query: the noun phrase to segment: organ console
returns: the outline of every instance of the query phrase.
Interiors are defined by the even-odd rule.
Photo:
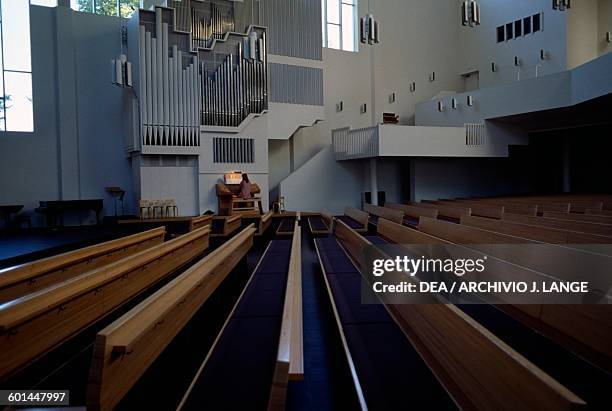
[[[261,202],[261,198],[255,195],[261,193],[260,187],[254,182],[251,183],[251,198],[247,199],[240,198],[240,185],[242,172],[234,172],[225,174],[224,179],[225,182],[216,184],[216,192],[218,199],[218,211],[219,215],[229,216],[235,213],[250,213],[257,212],[263,214]]]

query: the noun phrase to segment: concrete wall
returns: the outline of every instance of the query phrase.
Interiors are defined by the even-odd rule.
[[[114,214],[113,200],[103,189],[107,186],[119,186],[127,191],[125,202],[127,211],[134,211],[134,202],[131,165],[123,152],[122,118],[123,90],[110,85],[109,61],[120,53],[120,29],[127,21],[117,18],[76,12],[64,7],[52,8],[32,6],[30,10],[31,26],[34,133],[0,133],[0,188],[3,203],[23,204],[30,214],[40,200],[77,199],[101,198],[105,200],[105,214]],[[32,212],[34,224],[42,222],[42,218]],[[93,222],[94,215],[81,218],[83,223]]]
[[[461,55],[456,68],[460,74],[478,70],[480,87],[487,87],[516,81],[519,75],[523,79],[535,77],[536,66],[540,64],[539,74],[548,74],[566,70],[567,64],[566,37],[567,39],[567,12],[553,11],[550,0],[479,0],[481,6],[482,24],[473,28],[460,26],[459,36]],[[542,12],[542,31],[526,35],[497,44],[496,27]],[[540,49],[546,50],[549,56],[547,60],[540,60]],[[514,55],[522,59],[522,66],[518,68],[514,66]],[[492,73],[491,62],[497,63],[498,71]],[[576,4],[581,2],[572,2],[572,14]],[[454,7],[459,12],[459,5]],[[461,18],[457,15],[457,22]]]

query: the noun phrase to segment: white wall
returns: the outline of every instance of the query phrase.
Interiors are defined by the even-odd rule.
[[[120,27],[127,21],[117,18],[76,12],[64,7],[52,8],[32,6],[30,12],[34,122],[35,131],[31,133],[0,133],[0,190],[2,203],[24,204],[26,211],[32,214],[34,224],[42,223],[42,218],[32,212],[40,200],[101,198],[105,200],[105,214],[114,214],[114,200],[104,191],[104,186],[119,186],[126,190],[125,204],[127,212],[135,210],[130,163],[123,151],[122,117],[123,91],[111,85],[109,79],[109,60],[119,54]],[[83,223],[93,222],[96,216],[90,215]]]
[[[552,11],[552,2],[548,0],[480,0],[482,21],[481,25],[473,28],[461,26],[459,30],[461,57],[456,68],[461,74],[478,69],[480,76],[480,88],[516,81],[519,69],[522,79],[535,77],[535,65],[541,65],[540,74],[548,74],[566,70],[567,64],[567,56],[565,40],[567,36],[567,12]],[[542,31],[499,43],[497,43],[496,32],[497,27],[543,11]],[[540,49],[546,50],[550,57],[544,61],[540,60]],[[520,69],[514,66],[514,56],[520,57],[522,62]],[[491,62],[498,64],[498,72],[491,71]],[[581,1],[572,2],[572,13],[574,5]],[[459,4],[455,7],[459,11]]]
[[[608,0],[599,0],[598,3],[598,54],[600,55],[608,53],[612,50],[612,43],[608,43],[606,40],[606,32],[612,32],[612,1]]]
[[[573,2],[572,7],[568,14],[567,45],[567,68],[571,69],[594,59],[599,55],[598,32],[598,0],[582,0]]]

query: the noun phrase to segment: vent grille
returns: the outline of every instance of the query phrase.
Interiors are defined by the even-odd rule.
[[[485,143],[485,124],[465,124],[465,130],[466,146],[483,146]]]
[[[215,138],[213,140],[213,163],[255,163],[254,148],[254,139],[246,138]]]

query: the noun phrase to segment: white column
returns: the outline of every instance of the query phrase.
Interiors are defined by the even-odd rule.
[[[371,205],[378,205],[378,193],[377,170],[377,165],[376,158],[370,158],[370,177]]]

